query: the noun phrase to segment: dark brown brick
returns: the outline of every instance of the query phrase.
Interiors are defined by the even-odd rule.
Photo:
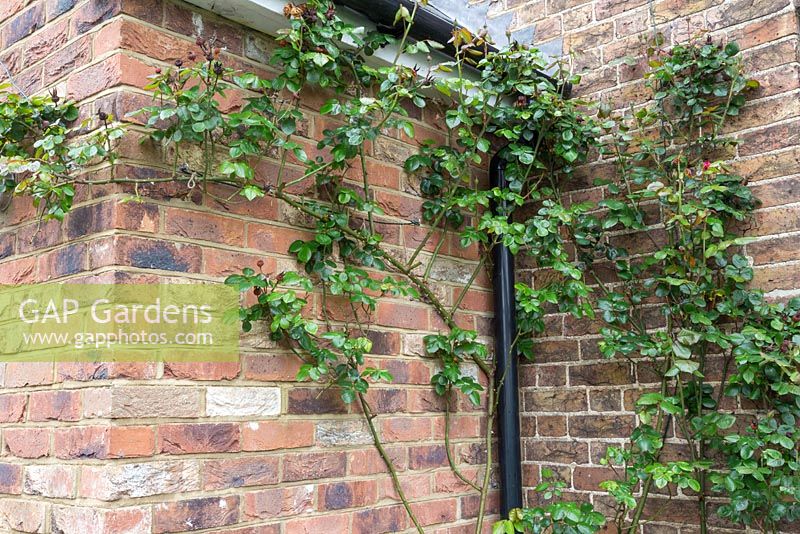
[[[183,532],[189,530],[198,530],[235,524],[239,518],[239,496],[228,496],[226,497],[212,497],[157,504],[153,508],[153,533]]]

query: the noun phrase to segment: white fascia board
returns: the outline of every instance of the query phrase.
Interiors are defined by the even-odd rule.
[[[286,4],[286,0],[186,0],[191,4],[203,8],[229,20],[236,22],[252,29],[271,36],[276,36],[278,31],[289,26],[288,22],[283,13],[283,9]],[[431,65],[436,65],[449,61],[453,61],[453,58],[437,50],[431,50],[431,54],[401,54],[398,63],[408,67],[420,66],[424,70],[428,64],[427,55],[431,56]],[[340,7],[337,13],[344,21],[357,27],[363,27],[367,30],[374,30],[376,26],[367,18],[349,9]],[[377,67],[389,65],[394,62],[397,50],[397,45],[388,45],[375,52],[370,63]],[[476,74],[465,70],[464,77],[473,80],[477,79]],[[434,77],[439,77],[442,73],[434,72]]]

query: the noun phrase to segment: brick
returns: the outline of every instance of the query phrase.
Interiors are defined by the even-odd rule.
[[[222,387],[216,386],[207,388],[206,393],[206,415],[210,417],[228,417],[261,416],[279,415],[281,411],[281,393],[278,387]]]
[[[153,507],[153,533],[183,532],[230,525],[238,522],[239,508],[239,496],[229,496],[227,497],[215,497],[201,498],[168,503],[162,503]]]
[[[69,11],[73,8],[77,2],[77,0],[47,0],[47,20],[52,20]]]
[[[313,510],[314,486],[309,484],[300,486],[269,489],[261,491],[246,493],[244,497],[243,515],[248,518],[257,518],[261,519],[291,516],[299,515]]]
[[[344,475],[346,470],[346,455],[342,452],[330,452],[326,453],[295,453],[285,455],[283,459],[283,474],[282,481],[287,482],[314,480],[324,478],[340,477]]]
[[[4,395],[0,395],[0,423],[13,423],[23,421],[27,404],[27,396],[23,394],[8,394]]]
[[[115,265],[180,272],[200,272],[202,268],[202,251],[200,247],[193,245],[127,236],[115,236],[112,242],[96,242],[91,251],[91,269]]]
[[[571,386],[579,386],[590,385],[594,386],[605,385],[620,385],[627,384],[634,380],[631,365],[625,361],[615,361],[596,364],[581,365],[569,367],[569,378]]]
[[[316,534],[322,532],[349,532],[349,527],[350,521],[348,516],[342,515],[335,515],[333,516],[326,516],[318,517],[293,519],[286,522],[286,531],[298,534]]]
[[[22,485],[22,466],[8,463],[0,463],[0,493],[7,494],[17,494],[21,493]]]
[[[30,500],[14,500],[4,499],[0,501],[0,527],[5,529],[29,533],[40,533],[45,532],[45,520],[46,504],[42,502],[34,502]]]
[[[102,534],[130,533],[139,532],[150,532],[152,527],[150,510],[145,507],[132,507],[113,510],[103,510],[92,507],[54,506],[51,516],[52,527],[54,532],[68,533],[87,532]]]
[[[458,500],[454,498],[449,499],[429,501],[418,503],[412,503],[411,508],[421,525],[426,526],[456,521],[457,516]]]
[[[37,262],[35,257],[22,258],[14,259],[0,263],[0,284],[15,285],[34,282],[36,274],[36,266]]]
[[[102,459],[108,457],[109,447],[109,428],[105,427],[75,427],[77,428],[59,429],[54,430],[53,453],[55,457],[63,459],[85,459],[89,458]]]
[[[795,263],[790,265],[771,266],[755,269],[752,284],[765,292],[769,292],[775,290],[786,290],[790,291],[800,287],[800,271]]]
[[[353,519],[352,534],[380,534],[390,532],[399,532],[405,530],[408,524],[408,519],[405,511],[401,505],[393,506],[360,511],[355,513]]]
[[[536,419],[537,430],[539,436],[563,437],[567,435],[567,418],[564,416],[537,416]]]
[[[414,418],[406,416],[382,419],[380,425],[381,439],[386,442],[407,441],[422,441],[431,438],[431,421],[429,417]]]
[[[34,392],[30,394],[29,421],[46,421],[50,420],[69,421],[76,421],[81,418],[80,395],[79,391],[52,391]]]
[[[70,244],[45,254],[39,257],[38,266],[39,280],[46,281],[81,272],[86,270],[88,265],[87,246],[84,242],[83,243]]]
[[[597,467],[577,466],[573,472],[573,487],[578,490],[597,491],[601,491],[599,484],[606,480],[612,480],[616,478],[613,470],[605,467]]]
[[[243,33],[240,28],[221,21],[213,17],[209,17],[203,13],[189,8],[185,5],[177,4],[164,4],[164,21],[166,28],[187,36],[194,36],[201,35],[205,37],[217,36],[218,44],[234,54],[241,54],[243,47]]]
[[[240,364],[237,360],[236,362],[164,362],[164,376],[170,378],[196,380],[199,381],[215,381],[230,380],[236,378],[240,371]]]
[[[569,416],[569,432],[571,436],[575,437],[596,438],[600,437],[609,438],[621,438],[628,437],[633,429],[633,418],[628,416],[612,415],[592,415],[578,416]]]
[[[736,41],[743,49],[749,48],[782,38],[792,34],[796,31],[796,15],[791,12],[786,12],[781,15],[776,16],[750,23],[742,27],[731,30],[728,34],[728,39]]]
[[[121,427],[111,427],[109,430],[109,449],[108,453],[110,457],[126,458],[150,456],[155,453],[155,431],[153,427],[143,426],[125,426]]]
[[[44,7],[41,3],[37,3],[13,18],[4,27],[2,33],[2,40],[4,48],[7,48],[43,27],[45,22],[45,18]]]
[[[712,30],[733,25],[760,17],[764,15],[777,13],[791,4],[790,0],[761,0],[757,2],[753,2],[748,0],[733,0],[724,3],[718,7],[708,12],[707,17],[708,27]]]
[[[534,361],[538,363],[571,361],[577,361],[579,358],[578,343],[572,340],[534,340],[533,355],[534,353]]]
[[[187,424],[167,425],[159,427],[159,452],[170,454],[184,454],[218,452],[235,452],[240,450],[239,428],[237,424],[230,423],[210,424],[202,423],[198,424]]]
[[[315,427],[313,421],[262,421],[258,422],[250,422],[243,425],[242,430],[242,450],[247,451],[260,451],[297,448],[311,446],[314,442]]]
[[[348,452],[348,473],[355,476],[364,475],[368,475],[388,472],[384,460],[374,448],[369,448],[360,450]],[[402,471],[406,469],[408,463],[405,449],[400,447],[394,447],[388,446],[386,451],[390,459],[397,470]]]
[[[366,424],[363,420],[330,420],[317,422],[315,432],[315,441],[318,446],[327,447],[350,445],[369,444],[373,443],[373,438]]]
[[[208,213],[174,208],[169,208],[166,213],[166,223],[165,230],[168,234],[225,244],[242,246],[244,242],[244,221],[237,220]]]
[[[378,485],[377,481],[371,480],[366,481],[338,482],[330,484],[326,484],[318,486],[318,502],[321,510],[339,510],[349,508],[356,508],[371,505],[378,501]]]
[[[790,236],[771,238],[764,240],[760,240],[754,243],[747,245],[747,255],[753,258],[754,265],[759,265],[796,260],[800,259],[800,235],[790,235]]]
[[[585,389],[559,389],[543,390],[525,391],[523,399],[523,404],[527,412],[540,411],[548,412],[581,411],[588,409]]]
[[[45,428],[8,428],[4,432],[5,451],[10,455],[22,458],[40,458],[48,455],[50,448],[50,430]]]
[[[291,382],[295,382],[298,371],[302,362],[293,355],[268,355],[247,355],[243,357],[244,363],[244,378],[250,380]]]
[[[100,466],[82,467],[78,495],[103,501],[113,501],[125,498],[136,498],[164,494],[180,493],[199,490],[200,486],[199,470],[197,464],[191,462],[171,461],[161,461],[157,462],[122,464],[107,464]]]
[[[755,213],[752,224],[752,228],[747,235],[760,236],[790,232],[800,229],[800,211],[793,207],[779,207],[766,210],[760,210]]]
[[[525,439],[524,454],[524,461],[531,461],[547,462],[559,464],[568,464],[575,463],[580,464],[589,462],[588,446],[586,443],[573,440],[533,439]]]
[[[98,55],[120,49],[134,51],[147,57],[171,63],[178,59],[186,60],[189,53],[193,51],[199,54],[199,49],[194,42],[187,39],[179,39],[162,31],[125,19],[120,19],[102,28],[95,37],[95,54]]]
[[[409,467],[414,470],[441,467],[447,465],[447,458],[446,451],[443,445],[424,445],[424,446],[409,447]]]
[[[91,58],[91,48],[89,38],[83,38],[74,41],[61,48],[48,56],[44,62],[43,73],[46,84],[51,84],[90,62]]]
[[[288,395],[288,402],[287,413],[292,414],[301,414],[306,415],[317,414],[348,413],[348,406],[344,404],[338,392],[332,389],[304,388],[298,388],[296,387],[289,390]]]
[[[45,26],[42,30],[35,33],[25,44],[24,66],[28,67],[36,63],[61,48],[68,39],[68,25],[67,21],[60,21],[60,22]]]
[[[0,5],[0,21],[4,21],[14,15],[18,13],[29,3],[28,0],[8,0]]]
[[[739,147],[739,153],[744,156],[751,155],[794,146],[800,144],[800,121],[795,120],[791,122],[770,126],[760,130],[746,133],[741,135],[740,138],[742,143]]]
[[[110,399],[108,415],[113,418],[185,417],[197,417],[201,414],[200,401],[200,389],[191,387],[161,386],[122,386],[109,389]]]
[[[424,331],[430,328],[429,311],[428,307],[415,306],[383,300],[378,302],[377,311],[377,320],[380,325]]]
[[[52,465],[30,465],[25,468],[23,492],[30,495],[38,495],[51,498],[72,498],[75,492],[76,476],[75,468],[70,466]]]
[[[204,461],[202,468],[204,490],[212,490],[253,486],[257,486],[277,484],[279,480],[279,458],[275,456],[265,457],[258,456],[243,458]]]
[[[70,212],[66,220],[65,231],[67,238],[72,240],[113,229],[121,229],[134,230],[142,232],[154,232],[158,229],[160,216],[158,205],[135,202],[122,203],[115,199],[110,201],[96,203],[76,208]]]

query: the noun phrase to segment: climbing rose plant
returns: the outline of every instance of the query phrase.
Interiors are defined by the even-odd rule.
[[[539,506],[518,510],[494,524],[494,532],[591,533],[610,521],[619,532],[634,532],[648,518],[644,510],[654,487],[672,496],[692,491],[704,532],[708,532],[708,497],[723,497],[715,513],[731,522],[770,533],[799,516],[798,421],[800,414],[800,301],[773,302],[751,287],[752,268],[742,249],[749,241],[740,234],[757,203],[743,177],[733,174],[724,163],[736,141],[726,136],[725,121],[738,115],[755,83],[745,76],[736,44],[694,41],[667,49],[656,35],[649,50],[645,83],[653,95],[649,104],[614,113],[605,104],[565,98],[565,87],[580,80],[566,75],[534,49],[514,43],[496,50],[485,35],[456,29],[449,43],[456,52],[453,59],[436,63],[429,56],[444,44],[407,39],[420,3],[397,11],[398,38],[343,23],[329,1],[286,5],[287,28],[280,32],[272,62],[278,74],[271,80],[227,67],[216,39],[197,37],[198,52],[151,76],[154,104],[137,112],[151,129],[151,139],[172,150],[172,180],[213,195],[208,184],[228,185],[232,194],[252,200],[269,194],[305,217],[311,237],[290,244],[299,269],[274,274],[252,265],[225,282],[251,295],[238,315],[246,332],[263,322],[270,336],[302,360],[298,378],[337,388],[344,402],[357,404],[416,530],[423,533],[379,436],[368,394],[371,383],[393,381],[390,372],[367,364],[372,345],[366,330],[382,297],[409,299],[431,307],[444,327],[423,340],[427,356],[440,363],[430,387],[445,400],[445,447],[452,472],[481,496],[475,532],[484,527],[493,456],[492,432],[485,434],[486,467],[474,479],[463,474],[453,457],[449,431],[456,392],[494,418],[505,369],[495,369],[484,338],[455,322],[465,296],[480,273],[490,268],[489,250],[501,243],[517,256],[529,256],[546,285],[516,284],[518,332],[512,350],[535,361],[535,337],[545,330],[545,314],[553,310],[602,323],[599,351],[607,358],[622,358],[655,371],[661,385],[638,396],[637,424],[625,446],[609,447],[604,461],[616,475],[600,485],[616,503],[608,518],[587,504],[560,501],[564,484],[543,469]],[[94,135],[68,125],[78,117],[77,109],[56,96],[28,98],[3,89],[2,190],[31,195],[47,217],[61,218],[68,209],[82,166],[114,157],[112,142],[122,133],[103,112],[96,118],[104,125]],[[420,150],[404,160],[405,172],[424,201],[419,217],[398,224],[419,227],[422,235],[416,249],[400,252],[385,243],[386,218],[375,199],[365,146],[394,130],[419,141]],[[452,304],[438,297],[436,274],[442,247],[453,235],[462,248],[477,251],[479,260]],[[593,153],[617,166],[613,178],[601,181],[603,200],[565,204],[563,189]],[[330,96],[318,111],[333,120],[310,156],[298,135],[303,95],[310,90]],[[446,129],[445,142],[417,137],[408,109],[440,107]],[[507,188],[486,187],[483,173],[490,156],[498,151],[504,160]],[[667,436],[675,435],[685,452],[683,460],[667,459],[663,453]],[[389,43],[397,47],[393,63],[378,65],[369,57]],[[232,92],[245,95],[243,106],[224,114],[219,102]],[[278,162],[275,173],[265,176],[255,171],[263,161]],[[320,298],[322,318],[307,315],[311,298]],[[643,236],[646,246],[628,250],[625,245]],[[407,67],[406,57],[414,57],[427,68]],[[331,314],[333,300],[348,311]],[[555,69],[555,79],[540,74]]]

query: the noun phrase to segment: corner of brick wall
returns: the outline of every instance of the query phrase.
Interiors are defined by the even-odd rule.
[[[0,531],[77,533],[172,532],[206,529],[234,534],[369,533],[404,531],[411,526],[358,413],[315,384],[295,384],[298,362],[259,331],[244,337],[238,363],[0,363]],[[143,187],[142,202],[120,202],[133,192],[119,185],[79,190],[74,208],[63,224],[49,222],[40,227],[28,200],[15,200],[0,216],[0,285],[52,281],[102,283],[217,281],[262,259],[267,271],[278,272],[296,267],[286,252],[291,241],[305,235],[297,215],[269,198],[223,208],[213,200],[172,187]],[[119,118],[151,101],[142,87],[156,67],[169,65],[194,47],[195,34],[214,35],[226,46],[222,58],[228,65],[269,75],[270,39],[176,0],[11,0],[0,2],[0,57],[27,93],[52,89],[79,101],[85,116],[102,110]],[[396,383],[372,388],[369,397],[378,414],[379,430],[426,532],[453,534],[473,532],[478,497],[451,475],[443,445],[443,403],[429,388],[433,365],[420,357],[422,336],[440,327],[427,307],[392,299],[381,302],[372,321],[373,365],[391,371]],[[402,160],[416,149],[412,142],[398,134],[376,141],[367,160],[388,223],[417,216],[421,202],[401,171]],[[479,412],[460,401],[454,424],[454,456],[466,476],[476,476],[486,459],[481,437],[487,424]],[[137,123],[129,123],[117,175],[141,178],[166,176],[168,155],[150,142],[138,143],[144,132]],[[445,259],[433,276],[445,301],[453,302],[476,262],[475,250],[462,251],[454,240],[442,246]],[[491,318],[489,282],[484,275],[467,295],[459,321],[488,337]],[[321,95],[307,94],[301,135],[310,152],[329,120],[312,112]],[[398,249],[418,244],[418,226],[386,225],[386,241]],[[429,110],[413,116],[418,132],[437,138],[440,118]],[[269,181],[277,163],[264,162],[258,177]],[[223,105],[231,109],[241,101],[235,94]],[[497,493],[492,489],[489,509],[496,510]],[[109,169],[93,170],[101,178]]]

